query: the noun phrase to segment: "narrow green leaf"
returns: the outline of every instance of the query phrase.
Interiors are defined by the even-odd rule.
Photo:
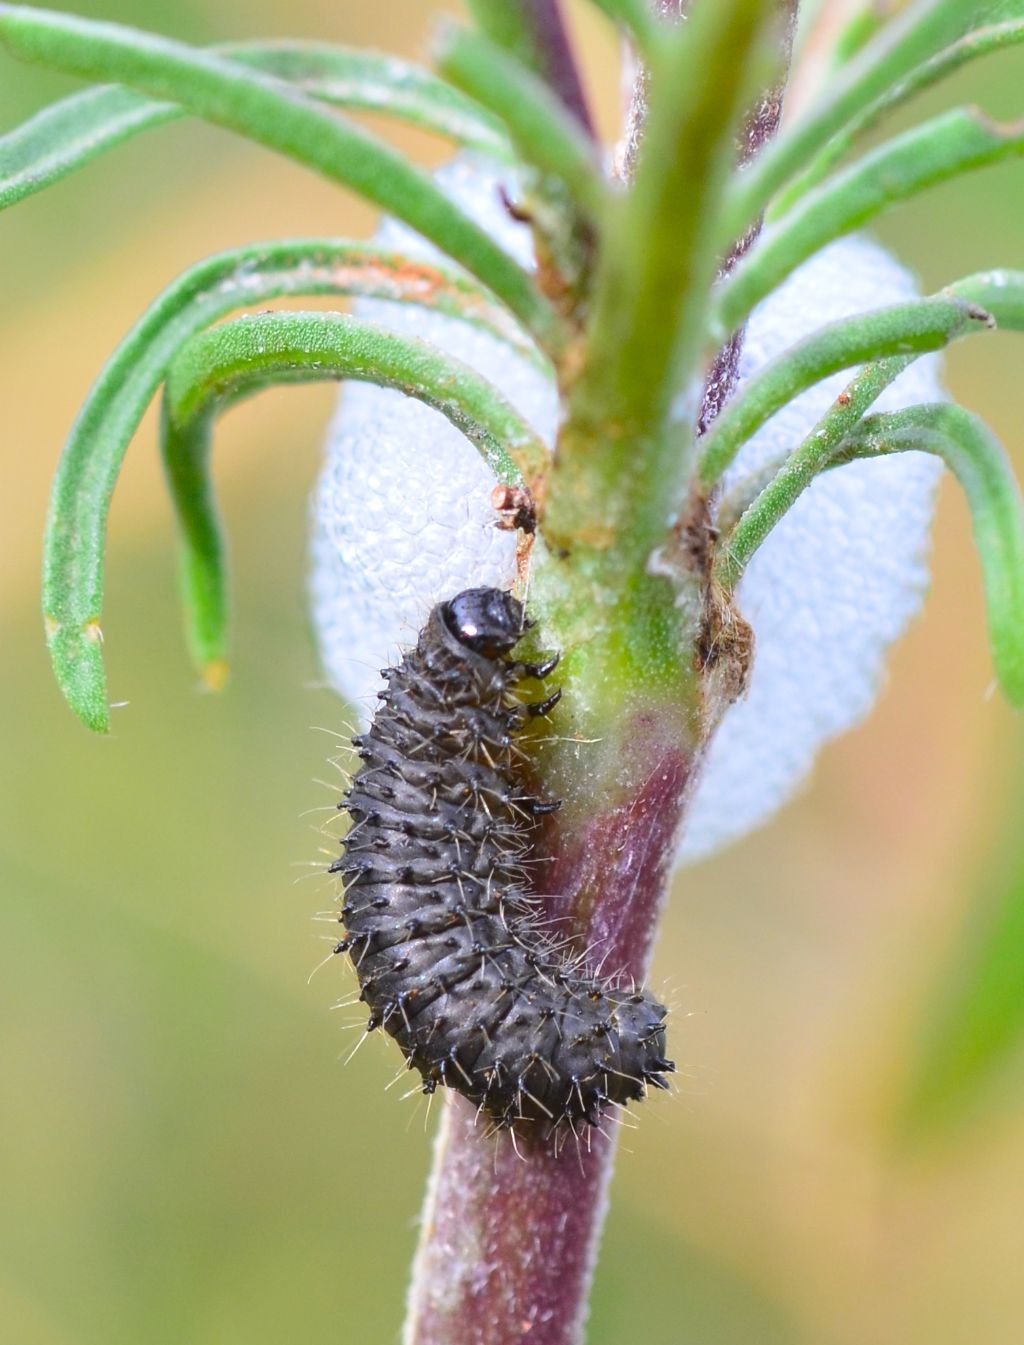
[[[174,119],[182,113],[172,106],[153,103],[121,88],[101,87],[77,94],[51,105],[0,138],[0,210],[8,207],[56,182],[109,149],[116,147],[137,133]]]
[[[1011,466],[1001,445],[981,420],[957,405],[933,404],[865,418],[844,441],[830,466],[839,466],[852,460],[918,449],[940,456],[956,477],[963,490],[970,510],[975,544],[981,563],[993,660],[999,682],[1011,705],[1024,708],[1024,504]]]
[[[1016,1064],[1019,1079],[1024,1043],[1024,853],[1020,823],[1024,802],[1024,781],[1019,774],[1001,827],[989,848],[992,857],[979,881],[970,882],[964,908],[967,925],[938,969],[921,1010],[921,1031],[893,1117],[895,1136],[904,1147],[948,1136],[969,1119],[988,1088]],[[1024,757],[1018,730],[1015,755],[1020,762]]]
[[[477,34],[446,23],[439,36],[435,52],[438,69],[450,81],[494,114],[501,121],[523,159],[541,172],[555,176],[568,188],[573,202],[595,220],[600,218],[607,194],[598,163],[596,147],[575,118],[541,78],[500,47]]]
[[[942,293],[955,296],[967,302],[980,305],[990,313],[999,329],[1024,333],[1024,271],[1000,268],[964,278],[947,287]]]
[[[103,593],[103,558],[107,513],[125,450],[180,344],[232,311],[288,294],[357,294],[422,304],[479,324],[524,351],[506,312],[472,281],[452,271],[362,245],[327,239],[306,239],[253,245],[211,257],[181,276],[156,301],[115,351],[90,393],[75,422],[54,479],[44,552],[43,609],[55,675],[73,709],[88,726],[103,732],[108,726],[107,698],[100,649],[100,621]]]
[[[982,569],[993,661],[1000,684],[1010,703],[1024,709],[1024,508],[1011,466],[1000,444],[982,422],[959,407],[942,404],[913,407],[905,411],[861,418],[853,425],[854,407],[847,403],[820,423],[811,437],[791,457],[752,482],[746,509],[729,534],[729,519],[720,514],[724,536],[715,562],[715,577],[726,591],[733,589],[753,553],[816,475],[854,460],[910,450],[930,451],[943,459],[958,478],[967,498]],[[892,360],[870,369],[847,390],[863,409],[866,380],[876,380],[869,401],[910,361]],[[734,518],[743,501],[729,499],[727,513]],[[850,428],[835,443],[845,423]]]
[[[775,197],[768,212],[768,219],[775,219],[783,214],[812,187],[823,179],[828,173],[850,150],[857,137],[869,130],[889,112],[973,60],[1024,42],[1024,20],[1013,20],[981,28],[968,34],[923,64],[912,70],[881,97],[870,104],[840,132],[830,139],[807,170],[799,174],[787,188]]]
[[[716,303],[712,329],[722,338],[737,327],[755,306],[802,263],[824,245],[872,220],[888,207],[953,176],[1024,153],[1024,122],[1000,126],[977,109],[965,108],[946,113],[882,145],[805,196],[781,220],[764,228],[756,244],[722,285]]]
[[[15,56],[90,79],[113,81],[179,104],[188,111],[282,153],[367,197],[424,235],[488,286],[550,350],[559,348],[563,335],[560,322],[529,276],[433,183],[393,149],[289,84],[224,58],[114,24],[89,21],[44,10],[0,4],[0,40]]]
[[[510,146],[499,124],[483,108],[421,66],[392,55],[324,43],[291,39],[262,43],[232,43],[213,49],[221,54],[285,80],[328,104],[346,109],[379,112],[500,160],[510,159]]]
[[[166,381],[162,436],[165,464],[182,531],[182,578],[191,652],[206,679],[217,685],[223,680],[227,653],[227,602],[223,543],[209,476],[209,452],[213,423],[224,408],[272,384],[350,379],[396,388],[440,411],[473,442],[500,480],[536,487],[547,467],[548,449],[494,387],[472,370],[424,342],[405,337],[345,315],[317,313],[272,313],[245,317],[200,333],[185,345],[173,362]]]
[[[809,387],[837,371],[890,356],[916,355],[940,348],[971,331],[993,327],[992,315],[976,304],[957,297],[940,295],[878,310],[827,325],[771,362],[726,406],[701,443],[698,478],[703,489],[710,492],[745,442],[775,413]]]
[[[792,127],[783,131],[733,184],[723,211],[722,239],[727,242],[740,237],[770,202],[776,192],[809,165],[828,142],[925,62],[976,29],[1024,17],[1024,0],[918,0],[892,20],[866,47],[833,77],[825,91]]]
[[[817,472],[884,391],[919,356],[901,355],[877,360],[864,366],[821,420],[807,440],[794,453],[784,453],[733,483],[720,499],[716,515],[716,524],[721,538],[716,563],[716,577],[726,590],[734,589],[750,557],[776,522],[770,503],[773,491],[781,491],[775,498],[783,511],[790,506],[789,490],[802,491],[804,481]]]
[[[510,148],[499,124],[461,93],[415,65],[381,55],[310,42],[227,44],[213,48],[216,53],[285,79],[318,100],[347,109],[380,111],[503,161],[510,157]],[[124,88],[101,86],[58,101],[0,139],[0,210],[59,180],[133,136],[187,115],[182,107],[153,101]]]
[[[872,5],[855,14],[844,26],[831,54],[832,73],[848,63],[852,59],[882,30],[892,17],[883,6]]]

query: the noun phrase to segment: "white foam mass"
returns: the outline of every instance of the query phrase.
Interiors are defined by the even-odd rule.
[[[739,605],[756,632],[755,660],[748,695],[728,710],[711,746],[690,810],[679,858],[692,861],[753,829],[779,808],[804,779],[820,746],[864,717],[877,693],[887,648],[919,608],[927,582],[927,542],[939,461],[925,454],[909,453],[850,465],[817,479],[755,554],[738,590]],[[433,604],[470,585],[508,585],[513,577],[514,535],[496,529],[489,497],[495,480],[472,446],[441,414],[396,392],[361,384],[345,387],[327,439],[325,464],[313,499],[312,602],[323,662],[332,683],[366,721],[385,666],[413,639]],[[835,242],[803,266],[752,315],[742,355],[740,379],[747,380],[793,343],[828,321],[914,297],[914,279],[876,243],[857,235]],[[479,328],[411,306],[363,300],[359,315],[430,341],[490,379],[550,443],[558,424],[556,391],[536,368]],[[529,232],[510,218],[501,203],[494,175],[482,164],[459,157],[437,175],[443,188],[524,265],[530,260]],[[743,449],[726,480],[726,487],[801,442],[850,377],[846,372],[817,385],[772,418]],[[877,403],[880,410],[941,398],[935,356],[914,363]],[[436,257],[435,249],[404,227],[387,221],[377,235],[381,244],[420,257]]]

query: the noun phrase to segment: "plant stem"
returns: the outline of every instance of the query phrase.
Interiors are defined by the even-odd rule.
[[[572,1345],[580,1339],[614,1156],[614,1125],[577,1142],[568,1135],[559,1152],[518,1139],[518,1152],[507,1133],[488,1141],[484,1124],[460,1097],[448,1101],[439,1137],[410,1298],[406,1345],[506,1345],[524,1339],[532,1345]],[[694,764],[693,752],[677,747],[678,726],[651,712],[628,723],[615,752],[598,751],[605,772],[625,771],[632,778],[629,791],[578,829],[543,878],[544,889],[582,898],[581,943],[596,950],[604,963],[640,980],[645,973],[675,841],[684,792]],[[605,777],[596,787],[618,785]]]
[[[745,165],[754,159],[761,149],[776,133],[781,117],[785,90],[789,72],[800,0],[776,0],[783,22],[779,72],[776,81],[756,104],[748,117],[739,153],[739,164]],[[740,328],[730,335],[712,361],[705,380],[697,426],[698,435],[702,436],[714,421],[735,390],[746,328]],[[761,231],[763,218],[759,217],[742,238],[734,242],[720,269],[721,277],[728,276],[753,245]]]
[[[729,698],[714,694],[715,674],[699,656],[704,575],[666,572],[653,563],[651,517],[665,518],[663,476],[645,475],[623,513],[629,528],[609,528],[608,505],[572,512],[566,551],[537,555],[531,601],[542,622],[541,638],[563,649],[562,678],[568,692],[535,751],[546,789],[562,798],[565,806],[549,822],[541,852],[551,857],[535,878],[554,919],[571,921],[579,942],[605,970],[642,980],[648,964],[686,797],[714,721]],[[487,1138],[486,1124],[457,1096],[447,1102],[435,1156],[410,1298],[405,1345],[576,1345],[581,1338],[615,1151],[614,1121],[578,1141],[566,1135],[560,1147],[518,1135]],[[771,134],[778,115],[779,93],[761,99],[747,134],[748,147]],[[615,435],[599,418],[575,447],[591,453]],[[705,255],[708,282],[715,270],[702,238],[675,229],[675,246]],[[632,439],[633,454],[666,449],[656,434]],[[542,530],[551,546],[560,535],[557,528]],[[706,135],[721,145],[719,121]]]
[[[589,548],[621,589],[626,573],[638,578],[685,503],[689,461],[679,442],[680,393],[689,389],[704,347],[706,309],[718,262],[717,213],[735,157],[734,138],[768,39],[768,18],[759,0],[724,0],[698,6],[691,22],[676,31],[652,68],[649,127],[630,190],[609,213],[596,272],[590,316],[578,371],[568,387],[567,410],[544,504],[544,526],[548,545],[565,557]]]
[[[595,1241],[611,1173],[610,1146],[603,1135],[579,1154],[572,1143],[556,1158],[550,1151],[519,1159],[506,1136],[499,1139],[495,1149],[481,1142],[474,1110],[459,1097],[447,1105],[435,1149],[435,1174],[424,1215],[424,1237],[416,1263],[406,1345],[504,1345],[524,1338],[545,1345],[563,1345],[578,1339],[592,1272]],[[560,1230],[557,1245],[537,1232],[555,1226]]]

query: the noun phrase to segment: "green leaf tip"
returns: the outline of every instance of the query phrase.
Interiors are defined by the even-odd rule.
[[[208,467],[214,422],[223,409],[271,385],[347,379],[370,382],[402,391],[441,412],[471,441],[501,481],[511,484],[525,482],[536,492],[548,466],[548,449],[493,385],[465,365],[420,340],[406,337],[348,315],[327,313],[275,312],[246,316],[199,332],[183,345],[167,373],[161,421],[161,442],[167,477],[181,529],[181,581],[188,645],[205,681],[216,685],[226,671],[228,613],[226,550]]]
[[[213,692],[219,692],[223,690],[230,676],[230,666],[227,660],[222,658],[218,658],[210,661],[203,666],[200,671],[203,684],[206,689]]]
[[[947,404],[933,404],[866,418],[845,441],[832,465],[863,457],[883,456],[897,451],[920,450],[939,455],[957,478],[969,506],[976,548],[981,564],[992,657],[998,681],[1008,701],[1015,709],[1024,709],[1024,502],[1010,463],[999,441],[981,420],[963,408]]]
[[[235,310],[287,295],[361,295],[423,305],[478,326],[507,343],[525,359],[539,358],[511,318],[481,286],[452,269],[343,239],[309,238],[253,244],[209,257],[181,275],[155,301],[109,359],[78,414],[55,475],[44,546],[44,604],[48,627],[64,650],[55,668],[62,686],[76,685],[82,653],[65,632],[83,629],[102,612],[105,529],[110,502],[127,447],[177,351],[188,339]],[[91,674],[69,700],[90,725],[105,728],[102,668],[89,648]],[[192,643],[192,654],[206,685],[220,687],[226,679],[225,646],[219,641]]]
[[[69,706],[86,727],[97,733],[108,733],[110,729],[106,677],[102,654],[102,631],[98,619],[92,618],[83,622],[63,622],[47,614],[44,618],[47,643],[57,682]]]

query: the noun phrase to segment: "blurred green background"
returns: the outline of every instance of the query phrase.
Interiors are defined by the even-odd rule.
[[[306,979],[327,950],[332,928],[312,922],[332,890],[305,862],[318,859],[317,827],[330,740],[310,726],[342,727],[346,709],[322,687],[304,609],[306,508],[331,389],[281,390],[232,412],[219,431],[216,468],[232,541],[236,609],[234,681],[219,699],[197,691],[179,635],[171,513],[160,479],[151,415],[133,448],[112,510],[105,632],[113,699],[126,700],[109,741],[89,737],[64,707],[49,675],[38,614],[39,547],[50,475],[67,429],[103,359],[156,291],[202,254],[262,237],[369,230],[371,211],[269,154],[190,122],[156,132],[0,218],[0,375],[5,447],[0,457],[2,774],[0,804],[0,1341],[29,1345],[396,1340],[430,1141],[423,1105],[384,1092],[396,1059],[377,1041],[342,1068],[352,1035],[328,1008],[351,984],[337,963]],[[673,1052],[685,1065],[676,1097],[652,1105],[623,1145],[592,1315],[592,1345],[642,1338],[649,1345],[861,1345],[1019,1341],[1024,1309],[1024,1069],[1017,1041],[1024,1031],[1024,733],[992,689],[976,563],[963,502],[946,486],[935,533],[935,586],[925,614],[899,649],[871,722],[826,752],[810,788],[772,825],[718,859],[678,876],[653,978],[675,1006]],[[205,42],[236,36],[309,35],[423,55],[430,18],[421,0],[320,5],[311,0],[112,1],[75,8]],[[933,193],[887,220],[883,233],[930,287],[989,264],[1024,265],[1022,170],[1010,165]],[[1024,472],[1019,344],[994,336],[955,349],[949,379],[958,398],[990,419]],[[975,96],[996,116],[1020,116],[1022,54],[988,62],[929,100],[936,106]],[[0,126],[9,126],[72,84],[2,61]],[[619,88],[609,33],[574,9],[605,127],[614,123]],[[429,164],[446,151],[406,132],[395,138]]]

